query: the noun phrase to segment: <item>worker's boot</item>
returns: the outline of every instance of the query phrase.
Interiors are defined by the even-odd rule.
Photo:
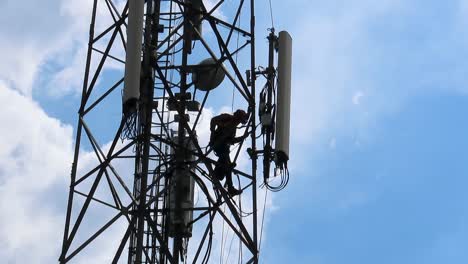
[[[233,186],[228,186],[227,190],[228,192],[232,197],[238,195],[242,193],[242,190],[235,189]]]
[[[225,169],[221,166],[216,166],[214,170],[214,175],[216,179],[220,180],[220,181],[224,179],[225,175]]]

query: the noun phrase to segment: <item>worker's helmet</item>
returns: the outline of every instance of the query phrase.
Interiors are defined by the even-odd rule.
[[[239,120],[242,124],[246,124],[248,120],[249,116],[244,110],[238,109],[240,110],[235,111],[234,113],[234,117]]]

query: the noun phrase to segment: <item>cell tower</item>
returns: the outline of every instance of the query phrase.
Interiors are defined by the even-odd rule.
[[[270,29],[268,67],[256,67],[255,44],[255,1],[233,0],[131,0],[127,1],[105,0],[94,0],[91,19],[89,41],[81,102],[79,110],[75,149],[60,263],[72,263],[77,259],[87,257],[86,251],[93,250],[95,243],[104,244],[106,249],[112,252],[111,263],[215,263],[223,261],[210,259],[218,249],[213,247],[215,223],[221,219],[239,243],[235,246],[240,263],[259,263],[259,245],[258,188],[263,187],[273,191],[281,190],[287,183],[289,177],[287,167],[289,152],[289,115],[291,83],[291,36],[283,31],[276,35],[274,29]],[[230,92],[236,100],[236,108],[245,109],[248,115],[246,124],[237,128],[238,140],[230,150],[231,160],[227,173],[234,174],[236,186],[243,192],[234,194],[224,186],[217,170],[222,167],[207,139],[212,132],[201,122],[211,105]],[[242,154],[252,161],[242,166],[235,165]],[[263,177],[257,178],[257,162],[263,160]],[[260,89],[255,88],[259,78],[264,77],[265,85]],[[272,161],[277,165],[273,175],[270,167]]]

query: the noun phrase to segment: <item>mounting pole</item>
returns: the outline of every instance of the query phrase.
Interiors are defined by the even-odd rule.
[[[249,109],[252,113],[251,134],[252,149],[252,153],[255,153],[251,156],[252,164],[252,186],[253,184],[252,193],[252,205],[254,214],[252,218],[253,230],[253,241],[255,249],[255,253],[253,257],[253,263],[258,264],[259,253],[258,242],[258,232],[257,205],[257,162],[258,158],[257,154],[256,143],[257,138],[256,133],[256,80],[255,67],[256,63],[255,56],[255,0],[251,0],[250,3],[251,14],[250,21],[251,43],[251,74],[252,80],[250,80],[251,86],[251,93],[254,99],[249,102]]]
[[[274,127],[273,107],[274,103],[273,100],[273,96],[275,84],[275,77],[274,56],[275,48],[277,41],[277,37],[275,34],[275,29],[271,27],[268,39],[269,43],[269,47],[268,66],[266,70],[267,78],[267,95],[264,112],[262,115],[262,123],[264,130],[266,141],[264,149],[264,158],[263,162],[264,168],[264,181],[266,182],[270,176],[270,166],[272,159],[273,152],[271,144],[273,135]]]

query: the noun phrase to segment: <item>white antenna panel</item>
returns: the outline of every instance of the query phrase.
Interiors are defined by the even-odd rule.
[[[130,100],[135,101],[139,99],[140,95],[140,85],[141,63],[142,42],[143,30],[144,8],[144,0],[129,0],[129,7],[128,21],[127,34],[127,40],[126,57],[124,81],[123,100],[124,105]]]
[[[278,154],[281,153],[286,155],[287,160],[289,157],[290,123],[291,88],[292,51],[292,39],[289,33],[285,31],[281,31],[279,34],[278,46],[279,44],[278,57],[278,75],[277,98],[276,125],[276,137],[275,148]]]

